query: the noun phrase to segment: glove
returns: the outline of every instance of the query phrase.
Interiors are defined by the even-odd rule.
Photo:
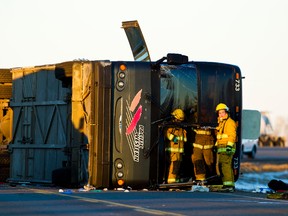
[[[174,136],[173,141],[174,143],[178,143],[178,137],[176,136]]]
[[[233,148],[232,147],[228,145],[227,147],[226,145],[226,153],[229,155],[233,154]]]

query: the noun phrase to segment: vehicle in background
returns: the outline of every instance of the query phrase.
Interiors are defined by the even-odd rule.
[[[242,139],[242,155],[241,155],[243,158],[243,155],[247,155],[248,157],[249,158],[254,159],[256,155],[258,146],[258,138],[256,139]]]
[[[249,158],[254,159],[256,155],[258,146],[258,139],[260,134],[260,130],[261,114],[259,111],[255,110],[244,110],[246,109],[242,110],[242,135],[241,156],[243,159],[243,155],[247,155]]]
[[[270,116],[268,112],[261,112],[261,128],[260,132],[259,141],[258,140],[259,147],[266,147],[264,146],[271,147],[285,147],[285,144],[286,140],[285,136],[282,136],[278,133],[280,132],[273,129]]]

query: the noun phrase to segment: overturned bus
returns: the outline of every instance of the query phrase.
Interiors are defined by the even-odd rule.
[[[10,102],[10,107],[13,111],[13,131],[9,149],[11,156],[10,175],[8,182],[39,182],[75,186],[88,184],[98,188],[115,188],[128,186],[136,188],[167,186],[167,156],[165,152],[166,139],[163,132],[167,126],[171,124],[171,112],[176,108],[181,108],[184,112],[186,117],[181,126],[185,127],[189,135],[193,128],[206,127],[214,128],[217,124],[217,117],[214,109],[218,103],[224,102],[230,107],[230,115],[238,124],[237,135],[236,152],[231,165],[234,171],[235,181],[239,178],[241,146],[242,80],[240,68],[234,65],[219,63],[189,61],[187,56],[179,54],[170,54],[156,61],[151,61],[148,50],[137,21],[129,21],[122,24],[128,38],[134,57],[135,61],[73,61],[50,65],[11,69],[13,79],[12,84],[12,96]],[[185,152],[181,167],[181,178],[187,181],[194,179],[193,166],[191,159],[193,137],[188,136],[188,141],[185,145]]]

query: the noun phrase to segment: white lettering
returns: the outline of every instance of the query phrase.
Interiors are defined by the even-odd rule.
[[[235,80],[235,91],[240,91],[240,80],[236,79],[238,80]]]
[[[134,138],[134,146],[133,155],[133,159],[135,162],[139,162],[140,160],[140,149],[143,149],[144,147],[144,127],[143,125],[139,125],[139,130],[135,133]]]
[[[239,167],[239,161],[238,157],[236,158],[234,158],[233,168],[236,169]]]
[[[142,149],[144,149],[144,126],[143,125],[139,125],[138,137],[139,139],[139,147]]]

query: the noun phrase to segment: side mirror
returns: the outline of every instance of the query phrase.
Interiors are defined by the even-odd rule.
[[[167,53],[167,63],[170,65],[178,65],[188,63],[188,56],[187,56],[180,54],[173,54],[169,53],[168,55]]]

